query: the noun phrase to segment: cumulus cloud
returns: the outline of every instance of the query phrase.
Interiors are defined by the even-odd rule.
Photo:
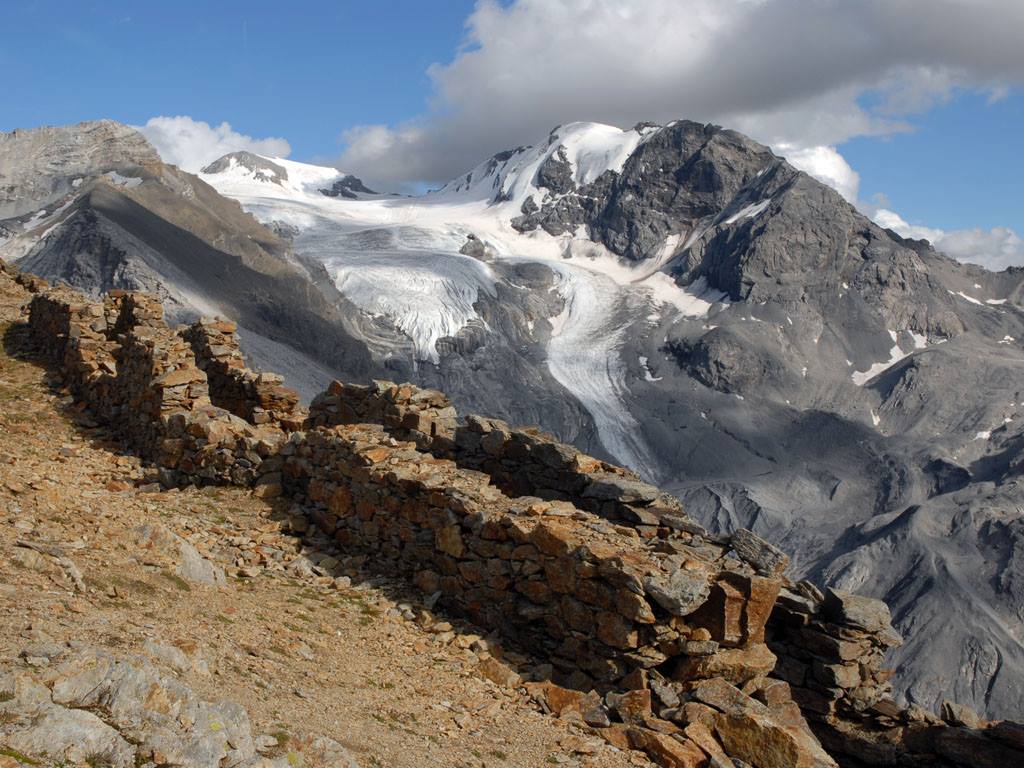
[[[176,165],[186,171],[195,172],[225,154],[235,151],[247,150],[260,154],[286,158],[292,152],[289,143],[283,138],[268,138],[258,139],[236,132],[227,121],[216,126],[184,116],[150,118],[145,125],[137,127],[155,148],[165,162]]]
[[[775,145],[774,149],[784,155],[793,166],[837,190],[848,201],[856,205],[858,200],[860,176],[849,164],[836,148],[831,146],[799,147],[784,143]]]
[[[1005,227],[997,227],[987,230],[977,228],[947,231],[941,229],[911,224],[891,210],[880,208],[871,211],[872,218],[879,225],[893,230],[904,237],[929,240],[936,249],[957,260],[978,264],[992,270],[1002,270],[1008,267],[1024,265],[1024,240],[1012,229]]]
[[[509,3],[481,0],[467,21],[466,40],[451,62],[430,67],[433,90],[432,109],[402,125],[359,127],[344,134],[347,147],[338,165],[390,188],[405,182],[444,182],[497,151],[543,138],[556,123],[590,119],[626,127],[643,120],[662,122],[681,117],[733,126],[775,147],[784,143],[798,160],[819,169],[848,196],[855,191],[855,176],[828,157],[830,148],[852,137],[906,130],[914,115],[950,97],[958,89],[973,88],[998,98],[1008,84],[1024,82],[1024,57],[1020,56],[1019,30],[1024,27],[1024,4],[1017,0],[846,0],[809,3],[803,0],[521,0]]]

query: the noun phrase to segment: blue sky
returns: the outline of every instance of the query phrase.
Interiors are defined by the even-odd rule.
[[[949,102],[913,119],[911,131],[880,138],[857,138],[839,145],[840,152],[861,176],[861,195],[867,199],[878,193],[884,194],[893,208],[909,221],[952,229],[1005,226],[1024,232],[1024,94],[1018,89],[991,105],[985,96],[974,93],[960,93]]]
[[[1024,245],[1013,239],[1024,230],[1024,154],[1017,147],[1024,125],[1024,50],[1019,41],[1024,5],[1017,0],[836,0],[808,5],[800,0],[509,0],[378,0],[374,2],[184,2],[170,3],[108,2],[22,2],[7,4],[0,33],[0,59],[5,85],[0,130],[108,117],[139,126],[158,116],[185,116],[157,145],[166,158],[186,166],[226,147],[288,152],[293,159],[333,163],[390,189],[442,182],[502,148],[542,139],[552,125],[571,120],[594,120],[627,126],[645,118],[662,122],[678,117],[719,122],[781,147],[872,215],[879,209],[911,233],[940,240],[953,231],[979,230],[968,245],[1024,262]]]
[[[426,108],[430,89],[428,65],[451,58],[464,34],[463,23],[474,5],[470,0],[294,3],[295,12],[284,12],[287,4],[260,2],[19,2],[6,5],[0,30],[0,61],[6,91],[0,116],[1,130],[106,117],[137,125],[156,115],[185,115],[214,124],[227,120],[239,132],[257,136],[283,136],[291,143],[296,160],[338,154],[341,129],[355,124],[402,121]]]

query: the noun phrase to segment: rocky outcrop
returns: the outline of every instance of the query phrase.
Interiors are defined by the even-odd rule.
[[[126,768],[143,765],[176,765],[200,768],[287,768],[298,764],[356,768],[356,762],[343,746],[326,737],[311,737],[304,752],[272,748],[278,744],[272,736],[254,734],[246,710],[234,701],[206,701],[187,685],[141,656],[120,654],[82,644],[63,644],[41,635],[21,653],[32,665],[0,676],[0,758],[16,760],[15,765],[40,765],[43,756],[54,765],[72,764]],[[147,648],[152,656],[175,659],[184,655],[178,648],[150,643]]]
[[[253,172],[260,181],[280,184],[288,179],[287,170],[279,164],[251,152],[245,151],[237,151],[224,155],[201,169],[201,173],[207,174],[222,172],[238,166]]]
[[[656,255],[670,235],[695,232],[702,220],[714,217],[734,202],[741,190],[768,171],[780,170],[790,179],[796,172],[772,154],[769,149],[735,132],[682,119],[649,134],[634,151],[619,172],[607,171],[594,181],[577,188],[572,175],[573,170],[560,149],[547,157],[537,171],[536,185],[547,192],[539,205],[532,197],[511,226],[524,233],[540,228],[556,236],[585,227],[590,237],[625,258],[635,262]],[[642,131],[651,126],[638,126],[633,130]]]
[[[159,155],[140,133],[133,128],[110,120],[100,120],[66,126],[19,130],[0,134],[0,219],[17,217],[55,203],[75,191],[85,178],[107,174],[119,174],[125,178],[136,177],[147,169],[161,164]]]
[[[362,180],[355,176],[347,174],[332,184],[330,188],[322,189],[319,191],[326,196],[331,197],[340,197],[348,199],[359,199],[359,194],[370,195],[374,195],[378,193],[366,187]],[[204,172],[211,172],[204,170]]]

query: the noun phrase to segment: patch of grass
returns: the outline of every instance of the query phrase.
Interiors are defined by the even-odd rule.
[[[91,753],[85,757],[85,763],[91,768],[113,768],[113,764],[111,760],[107,755],[100,753]]]
[[[233,620],[222,614],[218,614],[215,616],[215,620],[221,623],[228,625],[234,624]]]
[[[508,754],[500,750],[492,750],[490,753],[491,756],[497,759],[504,761],[508,759]]]
[[[159,590],[149,582],[139,579],[131,578],[115,574],[108,578],[111,584],[126,592],[149,596],[155,595]],[[88,584],[88,576],[86,580]]]
[[[278,655],[285,657],[287,656],[287,652],[279,646],[275,645],[268,646],[268,650]]]
[[[36,766],[42,765],[42,763],[16,750],[4,747],[0,747],[0,756],[13,758],[19,762],[27,765]]]
[[[182,591],[191,591],[191,586],[185,579],[174,573],[169,571],[162,571],[161,574],[164,578],[171,582],[176,588]]]
[[[7,702],[13,700],[14,696],[13,692],[4,691],[0,691],[0,703]]]
[[[292,736],[287,732],[283,730],[279,730],[269,734],[277,741],[279,749],[287,746]]]

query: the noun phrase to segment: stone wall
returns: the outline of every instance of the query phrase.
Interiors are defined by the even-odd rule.
[[[357,424],[315,429],[293,435],[285,448],[284,491],[347,551],[369,554],[378,567],[403,574],[447,609],[468,616],[485,628],[496,629],[552,666],[551,681],[535,690],[546,706],[574,699],[590,722],[613,742],[644,749],[664,766],[703,765],[716,754],[720,765],[736,765],[727,754],[759,766],[758,739],[780,751],[772,765],[835,765],[816,742],[784,684],[767,678],[777,661],[764,643],[765,626],[782,583],[779,572],[761,573],[733,547],[663,526],[650,538],[565,502],[505,495],[487,476],[417,450],[413,442],[396,442],[382,426]]]
[[[207,375],[211,401],[216,405],[255,425],[276,424],[286,431],[301,429],[306,419],[306,413],[299,403],[299,396],[296,391],[284,386],[282,377],[272,373],[259,373],[249,370],[245,365],[236,334],[237,326],[234,322],[218,318],[203,318],[180,332],[182,337],[190,343],[198,365]]]
[[[285,489],[290,497],[308,506],[317,522],[345,547],[369,551],[391,568],[406,572],[429,592],[440,590],[443,597],[486,627],[517,626],[517,634],[562,669],[586,671],[595,681],[610,683],[639,668],[661,667],[672,659],[688,670],[711,667],[738,684],[770,671],[775,662],[763,643],[764,627],[780,586],[779,579],[759,576],[753,567],[730,555],[730,549],[688,534],[669,533],[655,540],[643,540],[637,533],[568,504],[527,497],[511,498],[492,486],[488,477],[417,451],[412,443],[396,443],[377,425],[351,425],[294,434],[286,450]],[[735,612],[723,592],[711,589],[720,582],[734,584],[738,602]],[[694,642],[691,634],[703,626],[708,639]]]
[[[783,587],[769,621],[766,634],[768,646],[780,659],[772,675],[787,682],[797,703],[830,753],[857,765],[918,767],[971,765],[976,767],[995,768],[1024,763],[1024,726],[1012,723],[988,723],[967,708],[946,701],[939,716],[915,706],[901,707],[892,699],[891,671],[884,666],[885,653],[903,642],[891,624],[891,614],[885,602],[828,588],[823,591],[806,581]]]
[[[642,481],[631,471],[591,457],[535,428],[513,428],[501,420],[471,415],[459,426],[455,409],[443,393],[406,384],[378,381],[367,387],[335,382],[310,405],[310,426],[362,423],[382,424],[395,438],[412,441],[421,449],[451,460],[461,467],[485,472],[508,496],[530,495],[545,499],[571,501],[575,506],[633,526],[648,536],[659,526],[674,519],[687,530],[695,524],[684,517],[679,500]],[[707,534],[701,528],[692,531]]]
[[[781,660],[774,674],[792,685],[794,696],[804,710],[825,718],[863,713],[891,695],[890,670],[884,668],[885,652],[902,644],[902,639],[892,626],[890,614],[885,602],[828,588],[823,592],[808,582],[801,582],[792,589],[783,589],[771,618],[769,644]]]
[[[29,333],[36,347],[58,366],[69,389],[97,420],[110,426],[126,445],[157,466],[163,485],[208,484],[257,485],[265,493],[273,493],[279,480],[280,459],[274,455],[285,438],[279,428],[256,427],[211,404],[206,375],[197,365],[191,346],[165,325],[159,301],[142,294],[112,292],[103,303],[89,301],[70,289],[58,288],[38,291],[30,303]]]
[[[389,381],[373,381],[369,386],[336,381],[331,382],[326,391],[315,397],[310,406],[308,423],[310,427],[363,423],[380,424],[396,437],[414,442],[420,449],[428,449],[436,439],[450,438],[456,427],[456,411],[447,397],[439,391],[420,388],[408,383],[399,385]]]

